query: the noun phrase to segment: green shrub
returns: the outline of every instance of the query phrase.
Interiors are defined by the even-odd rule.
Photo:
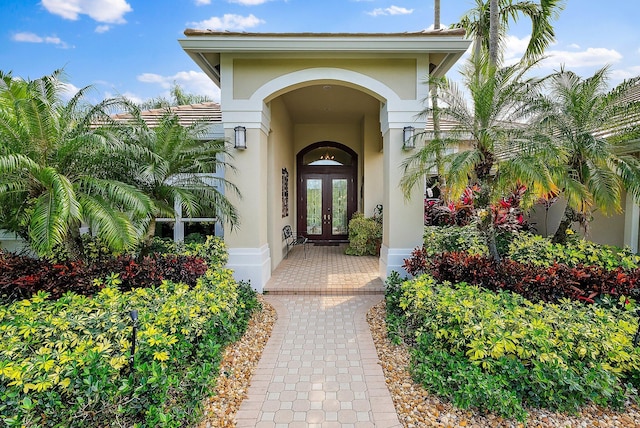
[[[360,212],[354,214],[349,222],[349,244],[344,254],[361,256],[364,255],[378,255],[382,237],[382,224],[374,218],[367,218]]]
[[[208,235],[204,241],[200,239],[192,239],[183,243],[177,243],[169,238],[162,238],[154,237],[152,243],[149,248],[149,253],[175,254],[194,256],[199,257],[206,261],[209,269],[216,269],[224,267],[228,260],[228,253],[223,238],[214,236]]]
[[[474,255],[488,255],[488,248],[475,223],[463,226],[425,226],[423,237],[425,254],[429,256],[445,252],[464,251]],[[509,246],[515,237],[519,237],[519,233],[498,230],[496,236],[496,242],[499,253],[503,255],[508,253]]]
[[[588,265],[597,266],[608,270],[612,270],[618,267],[629,270],[638,268],[640,264],[640,257],[627,248],[622,249],[617,247],[597,244],[584,239],[570,241],[565,245],[551,243],[550,239],[527,233],[521,233],[516,240],[512,241],[509,246],[508,257],[516,261],[541,266],[550,266],[555,263],[561,263],[573,267],[580,265]]]
[[[226,264],[228,260],[228,253],[223,238],[208,235],[204,243],[197,242],[185,243],[180,249],[183,254],[200,257],[206,261],[210,269],[216,269],[223,268]]]
[[[402,283],[390,306],[403,310],[400,316],[407,327],[405,338],[413,346],[412,371],[414,377],[428,389],[450,398],[456,405],[496,412],[506,417],[524,419],[524,406],[533,406],[565,411],[575,411],[588,402],[619,408],[623,403],[625,382],[632,382],[636,388],[640,365],[640,350],[633,346],[632,339],[637,327],[637,319],[631,312],[620,309],[588,306],[565,300],[558,304],[533,303],[515,294],[507,292],[495,293],[461,283],[454,287],[447,283],[439,284],[430,276],[424,275]]]
[[[56,301],[47,300],[47,293],[40,292],[31,299],[0,307],[0,417],[7,426],[152,426],[175,427],[193,424],[198,419],[202,400],[211,390],[214,384],[223,347],[241,335],[252,310],[258,305],[254,294],[246,284],[236,284],[229,270],[208,270],[194,288],[165,281],[156,288],[139,288],[126,293],[107,287],[91,298],[68,293]],[[134,366],[129,365],[132,329],[129,312],[132,308],[139,312],[139,327]]]
[[[428,257],[442,252],[461,251],[465,251],[471,254],[479,254],[484,255],[488,254],[487,247],[477,228],[474,224],[463,226],[425,226],[424,231],[424,248]]]

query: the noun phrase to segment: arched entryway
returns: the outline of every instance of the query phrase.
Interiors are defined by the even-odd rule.
[[[331,244],[348,241],[348,223],[357,208],[357,173],[358,161],[357,154],[350,148],[340,143],[328,141],[323,141],[309,145],[298,153],[297,158],[298,183],[297,206],[297,232],[317,244]]]

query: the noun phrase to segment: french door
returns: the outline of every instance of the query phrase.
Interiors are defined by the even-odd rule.
[[[356,208],[355,178],[351,168],[331,167],[314,167],[312,171],[305,171],[300,174],[299,188],[298,223],[298,233],[308,237],[311,241],[324,242],[345,242],[348,238],[348,222]]]

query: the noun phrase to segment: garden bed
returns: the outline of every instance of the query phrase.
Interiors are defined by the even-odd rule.
[[[236,426],[235,416],[247,394],[251,379],[277,319],[277,314],[274,308],[259,295],[258,299],[261,304],[262,309],[253,315],[244,334],[240,340],[226,347],[220,365],[220,374],[217,380],[212,396],[205,401],[204,408],[204,416],[198,428],[230,428]]]
[[[41,276],[25,289],[42,288],[28,299],[16,300],[15,295],[5,294],[8,298],[0,307],[0,419],[8,426],[74,427],[95,426],[162,426],[167,427],[192,426],[202,420],[204,409],[217,407],[202,400],[212,394],[217,383],[222,400],[232,398],[223,406],[225,415],[230,415],[243,398],[230,393],[242,379],[250,376],[251,368],[235,364],[234,349],[223,351],[242,336],[261,303],[249,284],[235,282],[231,271],[220,267],[226,259],[224,244],[215,238],[191,247],[182,255],[161,256],[153,259],[167,261],[162,269],[149,271],[133,260],[127,260],[125,269],[91,281],[95,293],[88,296],[66,291],[56,300],[46,290],[52,282],[50,275]],[[238,349],[256,361],[261,351],[258,334],[253,332],[248,347]],[[190,284],[157,279],[157,275],[173,274],[185,279],[185,271],[192,280]],[[127,280],[147,279],[152,274],[156,276],[146,287],[136,287],[136,283],[126,284]],[[184,267],[190,264],[209,268],[200,274]],[[121,266],[120,259],[111,259],[109,266]],[[52,269],[62,269],[60,265],[51,265]],[[239,359],[246,365],[244,354]],[[23,260],[4,258],[10,262]]]
[[[388,337],[386,320],[387,314],[384,300],[373,307],[367,314],[367,318],[387,384],[393,400],[400,421],[404,427],[449,427],[453,426],[482,427],[510,427],[523,426],[523,423],[507,419],[491,413],[486,414],[476,411],[457,408],[450,403],[427,391],[412,379],[409,369],[411,348],[403,343],[393,344]],[[577,414],[569,414],[538,409],[527,408],[528,416],[526,422],[529,427],[627,427],[640,426],[640,410],[636,403],[627,401],[623,411],[617,412],[593,405],[583,406]]]

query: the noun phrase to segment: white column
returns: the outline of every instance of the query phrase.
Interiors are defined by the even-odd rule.
[[[183,219],[182,214],[182,206],[181,199],[177,196],[174,205],[175,216],[174,231],[174,242],[184,242],[184,236],[185,238],[184,232],[185,228]]]
[[[413,249],[422,245],[424,227],[423,186],[416,185],[407,199],[399,185],[403,174],[401,166],[402,161],[412,153],[403,149],[403,127],[394,127],[386,130],[383,134],[384,157],[383,216],[383,239],[379,263],[380,275],[383,280],[393,271],[397,271],[403,276],[408,275],[402,267],[404,260],[409,257]],[[410,122],[405,125],[416,125]]]
[[[627,192],[626,199],[625,214],[624,237],[624,245],[629,247],[634,253],[638,253],[638,243],[640,223],[640,207],[636,204],[632,195]]]
[[[236,168],[236,173],[228,172],[227,178],[237,186],[241,194],[240,199],[232,192],[227,192],[226,196],[237,209],[240,215],[240,222],[239,227],[232,229],[226,224],[224,232],[225,240],[229,253],[229,260],[226,266],[234,270],[234,276],[236,280],[250,281],[253,288],[258,292],[262,292],[271,275],[271,260],[267,237],[268,214],[267,203],[267,134],[262,126],[253,126],[247,124],[246,136],[247,144],[246,150],[239,150],[232,148],[233,158],[232,162]],[[226,135],[233,148],[233,128],[240,123],[225,123]]]

